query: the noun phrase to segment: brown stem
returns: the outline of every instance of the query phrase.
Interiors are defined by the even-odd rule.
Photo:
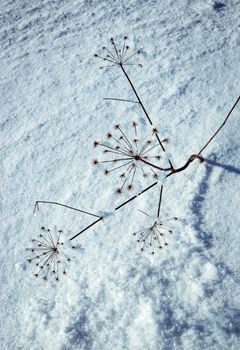
[[[116,211],[118,210],[136,198],[144,193],[149,190],[157,184],[157,182],[154,183],[143,190],[136,195],[121,204],[114,209]],[[87,230],[91,227],[98,223],[99,222],[104,219],[105,216],[101,216],[103,217],[99,217],[99,219],[95,221],[91,224],[89,225],[78,233],[69,239],[71,240],[75,239],[77,237]]]
[[[162,171],[170,172],[166,177],[170,176],[171,175],[182,171],[186,169],[193,160],[198,159],[202,162],[205,159],[197,154],[193,154],[195,155],[191,155],[188,160],[182,167],[178,168],[171,167],[167,168],[162,168],[158,166],[157,165],[147,161],[145,159],[141,158],[139,160],[146,164],[159,170]]]
[[[119,65],[121,68],[131,87],[141,107],[151,126],[153,124],[140,98],[130,78],[127,73],[123,67],[124,66],[120,63]],[[157,134],[155,134],[159,143],[159,144],[164,152],[165,152],[165,149],[162,143]]]
[[[113,210],[117,210],[119,209],[130,202],[131,201],[135,199],[136,198],[150,189],[155,186],[158,182],[156,182],[154,183],[148,187],[143,190],[139,193],[131,198],[125,202],[121,204]]]
[[[34,207],[33,213],[36,213],[34,212],[39,211],[39,203],[47,204],[51,204],[60,206],[76,211],[86,214],[88,214],[88,215],[100,218],[100,216],[86,211],[82,210],[69,206],[56,202],[50,201],[36,201]]]
[[[139,102],[137,101],[124,99],[114,98],[102,98],[105,100],[117,101],[126,102],[135,103],[139,104]]]
[[[162,168],[154,164],[149,162],[142,158],[139,160],[141,161],[148,165],[157,169],[161,171],[170,171],[170,173],[165,177],[168,177],[174,174],[185,170],[195,159],[199,159],[201,162],[205,159],[200,155],[204,149],[208,146],[213,139],[223,127],[226,123],[231,114],[236,106],[240,99],[240,95],[237,100],[235,102],[231,109],[227,115],[224,121],[211,137],[206,144],[202,147],[200,151],[196,154],[191,155],[187,161],[184,165],[178,168],[174,168],[173,166],[170,168]]]
[[[239,96],[229,112],[224,121],[212,136],[208,141],[202,148],[198,153],[197,156],[199,156],[202,152],[210,143],[213,139],[223,127],[227,121],[230,116],[232,112],[236,106],[240,99],[240,96]]]
[[[166,177],[168,177],[174,174],[182,171],[186,169],[195,159],[199,159],[201,163],[202,162],[204,161],[204,158],[196,154],[192,154],[194,155],[191,155],[187,161],[182,167],[178,168],[173,168],[171,171]]]
[[[151,167],[155,168],[161,171],[172,171],[173,168],[171,167],[165,168],[159,167],[159,166],[147,161],[148,160],[146,160],[142,158],[139,159],[139,160],[148,165]]]
[[[157,214],[158,219],[160,215],[160,213],[161,203],[162,199],[163,185],[161,185],[160,193],[159,200],[158,209]]]
[[[72,237],[71,236],[70,241],[74,239],[84,232],[85,231],[87,230],[94,225],[100,221],[103,220],[103,217],[100,217],[100,218],[91,224],[89,225],[81,231]]]

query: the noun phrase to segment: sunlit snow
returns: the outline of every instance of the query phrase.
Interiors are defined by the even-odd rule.
[[[1,175],[0,202],[1,215],[0,294],[0,350],[173,350],[240,349],[240,314],[239,195],[240,189],[239,104],[225,126],[203,153],[205,162],[194,161],[185,171],[166,178],[162,172],[157,185],[119,210],[113,210],[154,182],[153,178],[138,177],[132,189],[116,195],[116,188],[120,185],[119,172],[104,176],[102,167],[94,167],[92,161],[98,157],[98,151],[92,147],[95,140],[104,140],[115,124],[120,124],[126,131],[133,120],[137,122],[143,135],[151,136],[152,129],[138,105],[132,103],[102,99],[108,97],[133,100],[134,96],[128,82],[118,67],[100,70],[101,63],[93,55],[109,44],[112,36],[121,47],[124,36],[128,36],[131,51],[141,49],[136,61],[144,67],[125,66],[162,140],[169,139],[163,161],[171,159],[176,167],[183,165],[191,154],[197,153],[221,124],[239,95],[240,52],[239,48],[240,2],[235,0],[224,1],[176,0],[85,1],[81,0],[1,1],[0,30],[1,51],[0,118]],[[105,218],[73,240],[74,249],[69,245],[61,251],[72,258],[59,280],[36,278],[26,250],[40,234],[42,225],[53,232],[63,231],[64,243],[97,219],[62,207],[40,203],[38,212],[33,216],[34,203],[38,200],[58,202],[93,213]],[[164,187],[160,219],[178,217],[168,225],[174,232],[167,238],[168,246],[152,255],[148,250],[143,252],[133,233],[150,226],[156,220],[159,194],[162,183]],[[55,241],[52,249],[59,244]]]

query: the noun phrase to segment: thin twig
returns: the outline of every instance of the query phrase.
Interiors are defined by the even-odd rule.
[[[48,201],[36,201],[36,204],[35,202],[33,213],[36,213],[34,212],[39,211],[39,203],[48,204],[58,205],[73,210],[86,214],[88,214],[88,215],[96,217],[101,218],[101,216],[95,214],[82,210],[69,206],[56,202]]]
[[[119,205],[119,206],[114,209],[115,211],[119,209],[130,202],[131,201],[133,200],[142,194],[150,189],[155,186],[158,182],[156,182],[154,183],[148,187],[146,188],[142,191],[125,202]]]
[[[172,169],[171,173],[167,175],[167,177],[171,176],[171,175],[184,170],[196,159],[199,159],[201,162],[204,161],[204,158],[200,155],[206,148],[218,133],[223,127],[227,121],[233,111],[237,105],[240,99],[240,96],[239,96],[232,107],[224,120],[224,121],[216,131],[211,137],[206,144],[202,147],[200,151],[196,154],[191,155],[185,164],[181,167],[176,169]]]
[[[100,217],[100,218],[91,224],[89,225],[81,231],[74,236],[70,238],[70,241],[74,239],[85,231],[87,230],[94,225],[100,221],[103,220],[104,217]]]
[[[139,193],[120,205],[114,209],[116,211],[120,209],[122,207],[142,194],[149,190],[157,184],[157,182],[154,183],[143,190]],[[91,227],[98,223],[99,222],[104,219],[105,216],[101,216],[103,217],[99,217],[99,219],[94,222],[93,223],[89,225],[78,233],[69,239],[71,240],[75,239],[77,237],[87,230]]]
[[[139,103],[142,108],[142,109],[150,124],[150,125],[154,125],[153,124],[148,113],[147,112],[138,94],[129,76],[123,67],[122,63],[121,65],[120,63],[119,65],[128,81],[135,95],[136,96]],[[165,152],[165,149],[160,139],[157,134],[155,134],[159,143],[159,144],[164,152]]]
[[[161,185],[160,194],[158,207],[157,216],[159,219],[160,213],[161,203],[162,199],[163,185]]]
[[[213,139],[215,137],[225,124],[230,116],[232,112],[236,106],[240,99],[240,96],[239,96],[229,112],[224,121],[212,136],[209,140],[198,153],[197,156],[199,156],[202,152],[210,143]]]
[[[171,167],[169,168],[163,168],[146,160],[142,158],[139,160],[141,161],[148,165],[157,169],[161,171],[166,171],[166,172],[170,171],[170,173],[165,177],[168,177],[179,172],[181,172],[185,170],[195,159],[199,159],[201,162],[204,161],[204,158],[200,155],[204,149],[208,146],[213,139],[223,127],[227,121],[233,111],[240,99],[240,95],[227,115],[224,121],[200,151],[196,154],[191,155],[188,159],[186,163],[182,166],[178,168],[174,168],[170,162]]]
[[[150,124],[153,125],[153,124],[143,104],[132,82],[133,81],[131,81],[129,76],[123,67],[123,65],[121,64],[119,65],[128,81],[134,93],[137,98],[137,99],[143,110]],[[164,148],[163,149],[164,151]]]
[[[126,102],[135,103],[139,104],[139,102],[137,101],[129,100],[125,99],[113,98],[104,98],[102,99],[107,100],[119,101]]]

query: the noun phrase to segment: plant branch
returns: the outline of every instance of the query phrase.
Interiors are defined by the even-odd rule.
[[[202,152],[210,143],[213,139],[223,127],[227,121],[234,109],[238,103],[240,99],[240,96],[239,96],[229,112],[224,121],[216,131],[211,137],[208,141],[202,148],[198,153],[197,156],[199,156]]]
[[[157,184],[157,182],[154,183],[146,188],[136,195],[131,198],[114,209],[116,211],[118,210],[136,198],[142,194],[149,190]],[[94,222],[93,223],[89,225],[78,233],[69,239],[71,240],[75,239],[77,237],[87,230],[91,227],[93,226],[105,218],[107,216],[101,216],[103,217],[99,217],[99,219]]]
[[[115,211],[119,209],[130,202],[131,201],[138,197],[139,196],[153,187],[158,183],[156,182],[154,183],[148,187],[146,188],[142,191],[125,202],[119,205],[119,206],[114,209]]]
[[[119,65],[128,81],[139,103],[142,109],[150,124],[150,125],[154,125],[153,124],[148,113],[147,112],[138,94],[129,76],[123,67],[122,63],[121,65],[120,63]],[[163,151],[165,152],[165,149],[162,143],[157,134],[155,134],[160,145]]]
[[[81,231],[74,236],[70,238],[70,241],[74,239],[84,232],[85,231],[89,229],[89,228],[93,226],[100,221],[103,220],[104,217],[100,217],[100,218],[91,224],[89,225]]]
[[[164,168],[161,167],[150,162],[149,162],[146,160],[142,158],[139,159],[139,160],[148,165],[151,167],[155,168],[161,171],[172,171],[173,168],[172,167]]]
[[[124,99],[114,98],[102,98],[105,100],[109,100],[118,101],[127,102],[139,104],[139,102],[137,101]]]
[[[163,168],[146,160],[142,158],[138,159],[141,161],[146,164],[147,164],[151,167],[153,167],[161,171],[166,171],[166,172],[170,171],[170,173],[165,177],[168,177],[174,174],[185,170],[195,159],[199,159],[202,163],[205,159],[200,155],[206,148],[218,133],[223,127],[226,123],[231,114],[236,106],[240,99],[240,95],[238,98],[227,115],[224,121],[211,137],[198,153],[190,156],[184,165],[178,168],[174,168],[170,162],[171,167],[169,168]]]
[[[160,194],[158,207],[157,216],[159,219],[160,213],[161,203],[162,199],[163,185],[161,185]]]
[[[48,201],[36,201],[36,204],[35,202],[33,213],[36,213],[36,211],[39,211],[39,203],[47,204],[51,204],[60,206],[65,207],[72,210],[76,211],[96,217],[101,218],[101,216],[85,211],[69,206],[56,202]]]
[[[229,112],[225,118],[223,122],[210,138],[207,142],[201,149],[197,154],[195,154],[191,155],[185,164],[181,167],[176,169],[172,169],[171,173],[167,175],[167,177],[175,173],[180,172],[186,169],[195,159],[199,159],[201,162],[205,159],[199,154],[201,154],[215,137],[218,133],[223,127],[226,123],[228,119],[237,105],[240,99],[240,96],[239,96],[232,107]]]

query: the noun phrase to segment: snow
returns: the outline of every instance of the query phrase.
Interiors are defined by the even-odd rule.
[[[102,139],[115,123],[120,123],[126,130],[133,119],[138,122],[144,135],[151,135],[151,129],[142,112],[135,104],[102,100],[106,97],[132,99],[133,95],[127,81],[119,69],[99,70],[101,63],[93,58],[93,54],[110,44],[111,36],[121,45],[124,35],[128,36],[131,49],[142,49],[142,54],[138,58],[143,67],[125,67],[162,138],[168,137],[167,154],[177,167],[183,165],[190,155],[199,151],[222,122],[238,96],[238,75],[240,71],[239,30],[240,2],[236,0],[222,1],[179,0],[175,1],[81,1],[1,1],[1,40],[1,92],[0,96],[1,112],[0,126],[1,170],[0,206],[1,210],[0,301],[1,323],[0,349],[19,350],[131,349],[135,350],[210,349],[240,349],[240,320],[239,195],[240,158],[239,153],[239,104],[226,125],[203,153],[206,161],[200,165],[196,160],[184,172],[165,178],[161,176],[158,185],[117,211],[113,209],[152,183],[149,179],[138,181],[132,191],[117,197],[115,190],[119,183],[118,175],[104,176],[101,170],[90,163],[99,155],[92,145],[95,140]],[[60,283],[34,278],[32,265],[28,263],[25,248],[31,246],[31,240],[39,235],[41,226],[64,231],[66,241],[96,219],[65,208],[42,204],[34,217],[32,211],[36,200],[56,201],[100,215],[109,214],[104,219],[71,242],[76,246],[75,251],[69,246],[65,248],[71,255],[67,276],[62,276]],[[140,252],[140,246],[133,233],[145,227],[148,221],[156,217],[160,186],[164,182],[164,188],[161,215],[163,219],[175,216],[180,220],[171,223],[174,232],[168,241],[169,246],[153,256],[147,252]],[[136,209],[149,213],[150,219]]]

